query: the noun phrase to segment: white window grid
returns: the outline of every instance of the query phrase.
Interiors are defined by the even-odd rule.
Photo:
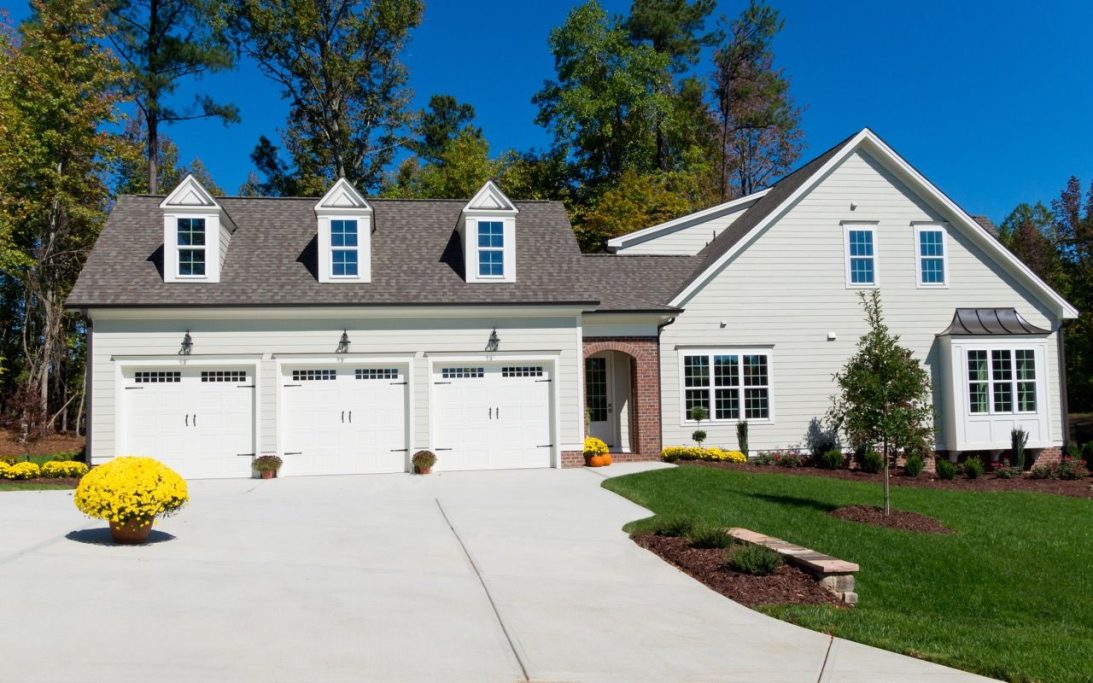
[[[292,371],[292,377],[293,381],[326,381],[335,380],[337,373],[335,369],[296,369]]]
[[[444,367],[441,371],[443,379],[475,379],[484,377],[484,367]]]
[[[943,288],[948,286],[949,271],[948,264],[948,248],[946,231],[940,226],[936,225],[915,225],[915,234],[916,274],[918,286],[924,288]]]
[[[1032,414],[1037,412],[1038,404],[1035,350],[1027,348],[996,348],[992,349],[969,349],[966,354],[969,395],[969,413],[976,415],[999,414]]]
[[[708,411],[707,422],[734,422],[742,420],[764,422],[773,420],[771,368],[771,353],[767,350],[750,350],[734,350],[690,351],[683,354],[681,377],[684,422],[693,422],[690,410],[698,405]]]
[[[201,371],[201,382],[229,382],[238,383],[247,381],[247,375],[246,371],[240,370],[217,370],[213,371]]]
[[[180,382],[181,378],[181,371],[137,371],[134,376],[135,383],[169,383]]]
[[[355,371],[355,378],[358,380],[393,380],[398,379],[399,373],[398,369],[392,368],[357,368]]]
[[[502,366],[502,377],[508,378],[527,377],[543,377],[543,366]]]

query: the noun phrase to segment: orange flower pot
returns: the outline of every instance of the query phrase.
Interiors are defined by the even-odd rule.
[[[110,522],[110,527],[112,538],[116,544],[131,545],[142,544],[146,542],[152,529],[152,519],[135,519],[124,522]]]

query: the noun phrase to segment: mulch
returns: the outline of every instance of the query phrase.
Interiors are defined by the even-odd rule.
[[[923,472],[916,478],[906,476],[900,468],[896,468],[890,478],[890,485],[958,491],[1018,491],[1043,493],[1089,499],[1093,499],[1093,478],[1077,480],[1033,479],[1027,476],[1013,479],[1001,479],[987,473],[975,480],[959,476],[952,480],[943,480],[928,472]],[[824,477],[844,480],[882,484],[883,474],[871,474],[855,470],[829,470],[813,467],[788,468],[775,466],[699,461],[687,461],[678,463],[681,465],[800,476]]]
[[[52,434],[27,444],[19,444],[17,433],[4,429],[0,433],[0,455],[49,455],[61,453],[78,453],[84,448],[85,437],[68,434]]]
[[[35,485],[48,484],[63,486],[74,489],[78,486],[80,479],[76,478],[49,478],[39,477],[39,478],[20,480],[10,480],[6,479],[0,480],[6,485],[10,485],[16,487],[25,486],[32,489]]]
[[[725,563],[725,549],[693,549],[686,538],[643,534],[632,537],[635,542],[721,594],[748,607],[791,604],[798,605],[828,604],[835,606],[843,606],[837,597],[823,588],[804,571],[789,565],[784,565],[768,576],[755,576],[731,570]]]
[[[953,532],[934,518],[914,512],[898,510],[891,510],[889,516],[884,514],[883,508],[875,506],[853,505],[832,510],[829,514],[840,519],[889,528],[913,532],[939,534],[948,534]]]

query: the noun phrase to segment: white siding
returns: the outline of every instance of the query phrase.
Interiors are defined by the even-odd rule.
[[[559,404],[557,450],[579,448],[582,436],[579,381],[580,341],[576,316],[531,318],[509,317],[494,319],[480,317],[401,319],[247,319],[243,317],[233,320],[194,319],[178,320],[121,320],[96,317],[93,330],[92,361],[92,457],[97,461],[118,455],[115,451],[115,356],[177,355],[184,332],[189,328],[194,344],[190,362],[197,365],[204,354],[264,354],[260,363],[259,448],[261,452],[277,452],[277,379],[272,355],[297,353],[334,354],[343,328],[349,333],[352,353],[397,354],[414,353],[413,371],[412,449],[429,448],[429,360],[425,353],[482,354],[491,332],[496,326],[502,354],[521,352],[534,353],[558,352],[555,385]]]
[[[682,425],[678,346],[772,346],[773,403],[774,422],[750,424],[750,444],[752,451],[804,445],[810,420],[824,417],[835,389],[831,376],[842,367],[866,328],[857,290],[845,286],[843,221],[877,221],[876,243],[878,280],[888,324],[931,370],[937,404],[945,400],[935,335],[947,327],[957,307],[1015,307],[1031,324],[1055,330],[1059,323],[1043,304],[951,226],[947,226],[948,288],[918,288],[913,221],[941,221],[941,217],[871,158],[859,152],[851,156],[693,296],[675,322],[663,329],[661,360],[664,445],[689,442],[693,425]],[[1062,442],[1057,341],[1053,333],[1047,344],[1048,405],[1053,439]],[[735,423],[703,423],[710,444],[736,447]],[[837,334],[837,341],[827,341],[829,331]]]
[[[741,216],[749,206],[737,207],[727,213],[702,218],[693,223],[685,223],[677,228],[626,247],[618,249],[616,253],[626,255],[642,254],[663,255],[695,255],[719,234]]]

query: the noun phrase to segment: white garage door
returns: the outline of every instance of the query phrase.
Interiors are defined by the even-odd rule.
[[[282,472],[287,475],[348,474],[403,472],[407,470],[407,407],[408,385],[405,367],[390,366],[284,367],[282,374],[282,430],[284,461]]]
[[[251,477],[251,460],[254,453],[254,414],[255,388],[252,368],[187,368],[129,369],[123,371],[124,388],[121,445],[123,454],[149,456],[161,461],[187,478]]]
[[[438,457],[437,470],[550,467],[553,444],[551,438],[551,376],[547,364],[482,364],[462,363],[435,366],[433,379],[434,442]]]

